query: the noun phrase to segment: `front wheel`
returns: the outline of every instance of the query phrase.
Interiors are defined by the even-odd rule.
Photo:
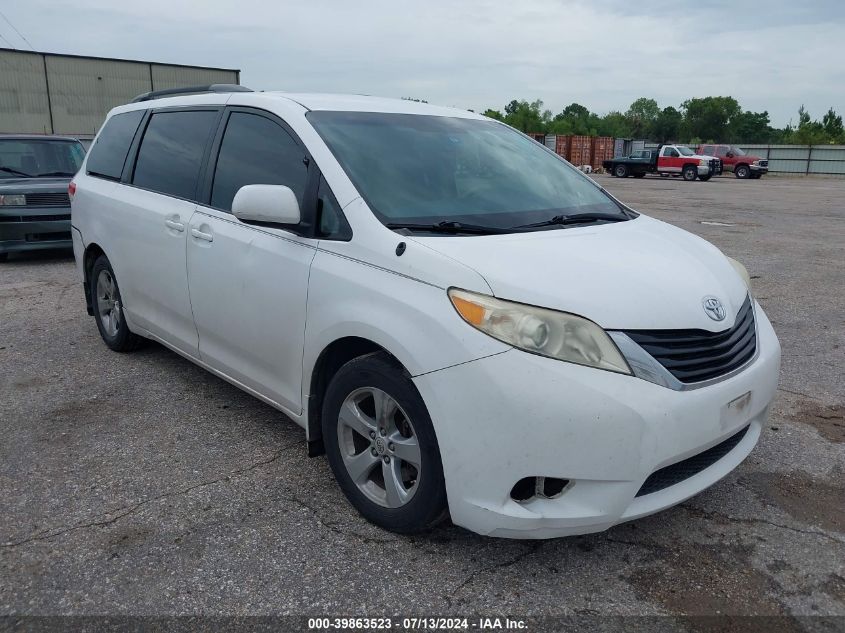
[[[627,166],[623,164],[618,164],[614,170],[614,174],[616,177],[623,178],[628,176],[628,170]]]
[[[445,485],[438,444],[426,406],[416,388],[400,366],[387,353],[374,353],[350,361],[338,370],[328,386],[322,410],[323,441],[332,471],[347,499],[367,519],[385,529],[401,533],[417,533],[431,528],[443,519],[447,512]]]
[[[745,165],[740,165],[735,168],[735,174],[736,178],[741,179],[745,179],[749,177],[750,173],[750,168]]]
[[[682,175],[684,180],[689,181],[694,181],[698,176],[697,170],[695,166],[690,165],[683,167]]]
[[[114,351],[125,352],[134,350],[143,342],[142,338],[131,332],[125,320],[123,307],[119,288],[113,271],[108,259],[105,255],[101,255],[95,262],[91,274],[91,301],[97,326],[102,338],[108,347]]]

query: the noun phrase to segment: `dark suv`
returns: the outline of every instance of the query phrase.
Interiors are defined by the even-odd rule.
[[[57,136],[33,135],[0,135],[0,261],[5,260],[10,252],[50,248],[71,248],[71,215],[68,186],[83,161],[85,149],[77,139]]]

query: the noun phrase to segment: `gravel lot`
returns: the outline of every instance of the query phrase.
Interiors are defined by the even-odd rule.
[[[519,542],[482,538],[448,524],[425,536],[406,538],[381,531],[357,516],[336,487],[325,459],[306,457],[303,431],[276,411],[155,344],[127,356],[108,351],[86,311],[70,253],[11,257],[0,273],[0,614],[291,614],[334,615],[511,613],[520,615],[693,614],[845,615],[845,354],[845,180],[768,178],[749,182],[723,176],[706,183],[656,178],[624,179],[596,176],[602,184],[633,207],[697,233],[746,265],[783,345],[782,385],[760,444],[739,469],[717,485],[676,508],[594,535],[541,542]],[[807,620],[782,620],[799,630]]]

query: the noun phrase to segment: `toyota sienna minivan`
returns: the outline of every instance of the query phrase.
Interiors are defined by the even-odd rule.
[[[471,112],[408,101],[355,96],[251,92],[236,85],[147,94],[112,110],[71,186],[73,250],[90,312],[107,347],[125,353],[151,338],[274,407],[304,427],[310,455],[325,453],[344,495],[365,518],[387,529],[407,533],[427,529],[443,518],[481,534],[521,538],[546,538],[597,531],[672,506],[709,487],[737,466],[757,443],[779,379],[780,346],[770,323],[754,296],[745,267],[697,236],[632,210],[558,156],[510,127]]]

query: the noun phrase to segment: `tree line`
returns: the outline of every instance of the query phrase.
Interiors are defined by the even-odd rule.
[[[678,107],[668,106],[661,109],[654,99],[643,97],[636,99],[625,112],[613,111],[600,115],[577,103],[572,103],[556,114],[544,108],[542,101],[513,100],[501,110],[488,109],[482,114],[503,121],[524,132],[569,135],[591,135],[641,139],[663,142],[669,141],[695,143],[703,142],[789,144],[845,144],[845,130],[842,117],[831,108],[821,119],[813,119],[803,106],[799,107],[797,124],[789,123],[785,128],[776,128],[771,125],[768,111],[754,112],[743,109],[734,97],[720,97],[689,98]]]

